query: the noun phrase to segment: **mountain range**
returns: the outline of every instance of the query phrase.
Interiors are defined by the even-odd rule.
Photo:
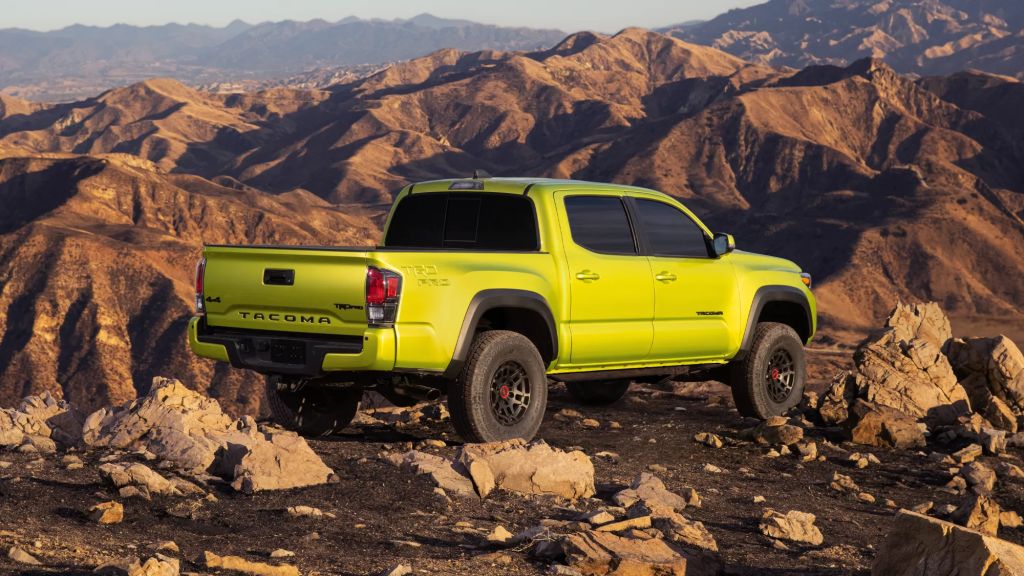
[[[223,27],[174,24],[141,27],[122,24],[106,27],[76,25],[57,30],[44,32],[19,29],[0,29],[0,91],[6,94],[48,101],[72,100],[151,77],[168,76],[190,84],[201,84],[263,80],[303,73],[321,67],[337,68],[360,67],[412,58],[444,47],[465,50],[495,49],[502,50],[533,49],[552,45],[565,35],[560,31],[496,26],[423,14],[409,19],[390,20],[347,18],[333,23],[324,20],[267,22],[253,25],[237,20]]]
[[[734,233],[740,248],[791,257],[814,276],[822,328],[818,346],[853,345],[899,300],[938,300],[959,326],[996,321],[1003,331],[1024,326],[1024,130],[1024,87],[1016,79],[973,71],[916,79],[899,74],[881,60],[866,58],[845,66],[817,65],[795,70],[746,61],[722,51],[638,28],[611,35],[574,33],[547,49],[532,51],[438,51],[326,89],[279,88],[252,93],[213,94],[167,79],[152,79],[71,103],[45,104],[0,97],[0,203],[9,209],[0,215],[0,405],[32,391],[55,390],[87,407],[130,399],[158,373],[185,378],[239,412],[259,410],[260,392],[251,376],[193,359],[184,346],[184,324],[191,311],[193,265],[202,243],[373,244],[392,194],[410,181],[455,176],[482,169],[496,175],[534,175],[632,183],[656,188],[686,201],[713,229]]]
[[[847,65],[864,57],[880,58],[899,72],[923,75],[948,74],[971,68],[1024,79],[1024,3],[1014,0],[770,0],[748,8],[735,9],[709,21],[665,27],[662,31],[688,41],[713,46],[745,59],[775,66],[802,67],[819,64]]]

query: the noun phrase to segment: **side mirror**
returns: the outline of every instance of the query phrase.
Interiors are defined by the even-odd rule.
[[[735,249],[735,240],[730,234],[720,233],[715,233],[713,239],[713,249],[716,257],[720,257],[726,254],[733,252]]]

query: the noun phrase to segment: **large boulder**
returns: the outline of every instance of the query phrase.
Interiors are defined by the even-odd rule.
[[[294,488],[326,483],[333,473],[300,436],[294,433],[260,426],[250,417],[234,420],[222,412],[217,402],[189,389],[176,380],[155,377],[150,393],[120,408],[102,409],[90,415],[84,423],[82,436],[86,444],[95,447],[108,447],[126,450],[146,450],[181,472],[192,474],[212,473],[230,480],[236,489],[245,491]]]
[[[947,354],[955,372],[969,394],[973,406],[994,425],[1011,432],[1017,432],[1018,418],[1024,414],[1024,354],[1006,335],[991,338],[952,339],[947,346]]]
[[[954,424],[958,418],[971,412],[971,403],[966,389],[958,382],[952,366],[944,353],[952,335],[948,319],[936,303],[910,305],[899,303],[890,315],[883,332],[859,348],[854,355],[856,370],[838,374],[819,403],[818,416],[827,425],[843,424],[849,433],[856,433],[855,442],[881,446],[917,446],[923,438],[909,426],[909,422],[923,422],[932,427]]]
[[[888,319],[888,329],[879,337],[857,351],[854,358],[857,367],[856,384],[860,397],[879,405],[888,406],[912,417],[934,424],[951,424],[960,415],[970,412],[970,403],[965,389],[959,384],[951,366],[942,349],[952,336],[948,320],[936,303],[912,305],[898,304]]]
[[[872,567],[872,576],[1024,576],[1024,547],[943,521],[902,509],[896,516],[887,538],[879,550]]]
[[[456,459],[468,472],[480,496],[485,498],[494,487],[525,494],[551,495],[573,500],[592,496],[595,492],[593,465],[588,456],[580,451],[568,452],[553,448],[542,441],[527,443],[519,438],[500,442],[464,445]]]

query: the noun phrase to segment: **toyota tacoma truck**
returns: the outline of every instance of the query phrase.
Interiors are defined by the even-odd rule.
[[[266,375],[268,405],[277,423],[312,436],[341,431],[355,415],[364,390],[375,390],[398,405],[445,396],[454,426],[466,442],[534,437],[545,414],[549,381],[563,382],[573,398],[584,404],[610,404],[627,392],[630,382],[703,377],[728,382],[740,414],[762,418],[778,415],[799,403],[805,383],[804,345],[816,331],[816,308],[810,276],[789,260],[735,250],[731,235],[711,232],[691,211],[667,194],[636,187],[555,179],[475,177],[410,184],[396,195],[379,247],[206,246],[196,274],[196,314],[188,325],[188,341],[195,354]]]

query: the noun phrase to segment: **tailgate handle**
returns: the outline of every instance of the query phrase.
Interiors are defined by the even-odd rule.
[[[292,286],[294,283],[295,270],[285,269],[264,269],[263,282],[266,285],[275,285]]]

